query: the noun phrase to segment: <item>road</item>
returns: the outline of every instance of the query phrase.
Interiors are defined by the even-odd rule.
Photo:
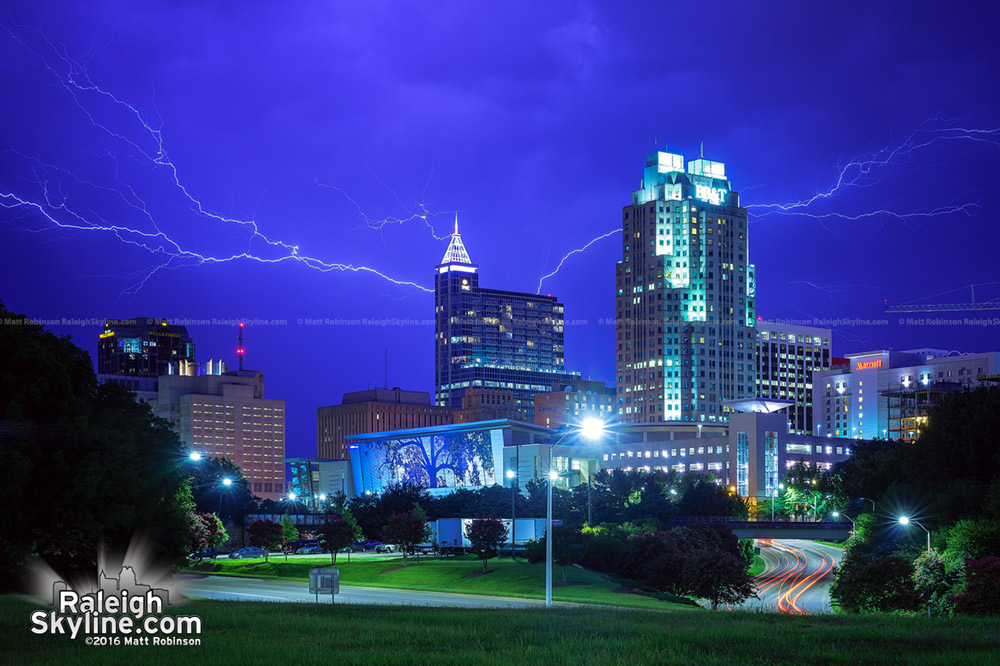
[[[187,574],[181,574],[176,577],[186,595],[223,600],[286,602],[316,602],[316,597],[308,592],[308,582]],[[539,608],[544,606],[544,600],[496,597],[477,595],[352,586],[341,585],[335,602],[351,604],[381,604],[486,608]],[[554,602],[558,606],[571,607],[577,604]],[[330,603],[329,597],[320,595],[320,602]]]
[[[756,610],[761,609],[795,614],[826,613],[833,612],[830,603],[829,589],[834,580],[833,568],[839,562],[843,549],[805,540],[775,540],[768,544],[764,541],[761,546],[761,556],[767,564],[765,571],[756,578],[758,599],[753,599],[741,605],[740,609]]]

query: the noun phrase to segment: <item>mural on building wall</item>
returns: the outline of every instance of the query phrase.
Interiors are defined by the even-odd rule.
[[[385,486],[404,480],[429,488],[444,488],[487,485],[495,482],[492,445],[489,431],[477,431],[410,438],[381,440],[372,444],[371,454],[374,458],[372,468],[380,485]]]

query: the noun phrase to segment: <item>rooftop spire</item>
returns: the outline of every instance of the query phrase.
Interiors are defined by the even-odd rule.
[[[446,264],[453,263],[470,264],[472,263],[467,251],[461,239],[458,229],[458,216],[456,212],[455,223],[455,230],[452,236],[448,247],[441,263]]]

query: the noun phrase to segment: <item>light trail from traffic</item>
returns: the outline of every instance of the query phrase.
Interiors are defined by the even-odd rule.
[[[761,556],[767,564],[765,571],[755,579],[758,598],[742,604],[739,609],[758,609],[763,608],[791,614],[805,614],[830,612],[829,587],[833,580],[833,571],[841,553],[840,549],[813,542],[800,540],[776,541],[761,547]]]

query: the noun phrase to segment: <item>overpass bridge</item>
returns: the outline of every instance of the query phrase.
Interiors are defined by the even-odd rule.
[[[827,521],[759,520],[750,520],[716,516],[686,516],[674,518],[672,523],[676,526],[696,522],[704,522],[724,525],[730,528],[737,537],[749,539],[796,539],[830,541],[847,540],[851,534],[851,523]]]

